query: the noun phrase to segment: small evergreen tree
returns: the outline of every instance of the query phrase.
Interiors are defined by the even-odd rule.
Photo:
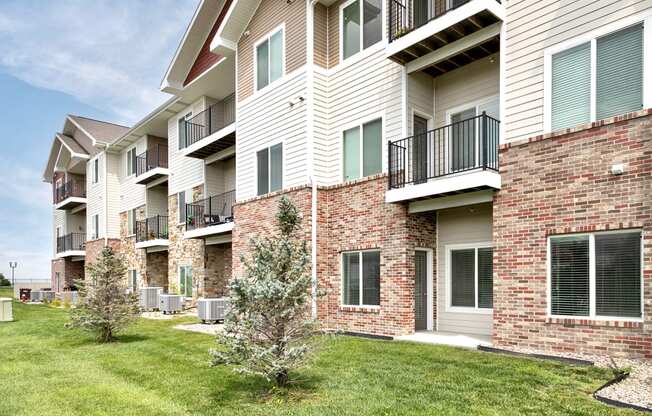
[[[284,196],[280,201],[277,216],[277,236],[252,240],[252,254],[249,260],[241,256],[245,269],[245,276],[236,278],[230,284],[230,310],[225,320],[223,333],[218,334],[217,342],[225,348],[211,351],[213,365],[234,365],[236,372],[261,375],[281,388],[288,384],[290,371],[302,365],[311,351],[310,338],[317,332],[317,324],[310,316],[310,297],[311,279],[306,270],[308,259],[305,240],[300,237],[300,217],[298,209]]]
[[[10,286],[11,284],[11,282],[7,279],[5,277],[3,273],[0,273],[0,286]]]
[[[109,246],[102,250],[99,260],[87,266],[87,269],[90,279],[77,282],[79,289],[79,301],[76,307],[70,311],[71,322],[66,326],[70,328],[79,328],[96,334],[97,341],[103,343],[113,341],[117,332],[123,329],[137,317],[139,312],[138,296],[127,291],[126,272],[126,266],[123,260],[115,254]]]

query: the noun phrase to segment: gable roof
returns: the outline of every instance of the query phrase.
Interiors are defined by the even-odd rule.
[[[182,90],[189,83],[219,61],[222,57],[210,51],[210,44],[233,0],[201,0],[167,69],[159,87],[162,91],[174,94]]]
[[[74,115],[69,115],[68,119],[87,136],[89,136],[93,141],[93,145],[99,144],[110,144],[129,130],[129,127],[112,123]]]

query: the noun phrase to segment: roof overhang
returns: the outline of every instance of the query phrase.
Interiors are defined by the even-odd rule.
[[[234,0],[232,1],[222,24],[218,29],[210,45],[210,51],[221,56],[230,57],[234,56],[237,44],[254,14],[260,4],[260,0]]]
[[[54,172],[61,170],[66,170],[65,167],[73,166],[81,162],[85,162],[91,157],[87,154],[79,149],[73,149],[61,133],[57,133],[54,138],[52,144],[45,170],[43,174],[43,179],[45,182],[52,183]]]

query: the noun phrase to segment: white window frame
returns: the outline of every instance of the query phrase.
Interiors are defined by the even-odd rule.
[[[445,279],[446,288],[445,292],[446,298],[445,308],[446,312],[469,313],[487,315],[493,313],[493,308],[482,308],[478,307],[478,294],[479,290],[478,281],[478,249],[487,248],[493,248],[492,242],[488,241],[469,243],[457,244],[448,244],[444,246],[445,254]],[[475,307],[455,306],[452,305],[452,251],[457,250],[464,250],[466,249],[475,249],[474,282],[474,303]]]
[[[178,278],[179,286],[178,286],[180,294],[186,298],[192,298],[192,297],[194,293],[194,276],[192,271],[193,267],[190,265],[179,265],[178,268]],[[187,277],[187,269],[190,269],[192,277],[191,276],[192,284],[190,290],[191,295],[187,297],[185,293],[181,293],[181,269],[186,269],[186,271],[183,278]],[[185,281],[184,284],[185,286]]]
[[[263,145],[254,149],[254,166],[255,177],[254,192],[256,196],[262,196],[267,195],[271,193],[280,191],[284,189],[285,185],[286,148],[286,143],[282,140],[267,145]],[[271,191],[271,177],[270,173],[271,169],[271,148],[280,144],[282,148],[281,184],[281,188],[279,190]],[[258,195],[258,157],[258,152],[265,149],[268,149],[268,192],[265,194]]]
[[[91,240],[99,239],[99,230],[100,226],[99,221],[99,214],[95,214],[91,216]]]
[[[125,156],[126,154],[125,165],[125,177],[128,178],[136,175],[137,170],[136,166],[132,166],[133,173],[132,171],[131,173],[129,167],[135,160],[137,155],[136,154],[136,146],[134,145],[126,151]],[[130,153],[133,153],[133,156],[130,156]]]
[[[644,275],[644,249],[643,232],[639,229],[624,229],[620,230],[601,231],[589,233],[558,234],[548,236],[547,241],[546,266],[547,270],[547,317],[554,319],[567,319],[580,320],[603,321],[634,322],[643,322],[645,318],[644,311],[644,294],[645,290],[643,277]],[[639,232],[641,240],[640,247],[641,252],[640,279],[640,292],[641,318],[624,317],[604,316],[596,314],[596,277],[595,236],[602,234],[636,233]],[[589,303],[590,307],[588,316],[576,315],[553,315],[551,311],[552,303],[551,264],[552,266],[551,249],[551,241],[556,238],[573,237],[585,237],[589,236]]]
[[[381,305],[371,305],[363,304],[364,293],[363,286],[363,264],[362,253],[379,253],[380,260],[379,265],[382,265],[382,251],[378,248],[373,249],[355,250],[342,251],[340,254],[340,307],[357,307],[375,309],[379,309]],[[356,253],[359,255],[359,304],[346,304],[344,301],[344,255]],[[381,283],[382,285],[382,273],[380,273],[379,290],[379,295],[381,294],[382,290]],[[381,300],[381,296],[379,296],[379,302]]]
[[[381,0],[381,39],[377,42],[364,49],[364,0],[359,0],[360,14],[360,31],[359,38],[360,42],[359,47],[359,51],[347,58],[344,58],[344,30],[343,13],[344,9],[354,3],[357,0],[348,0],[339,6],[338,22],[339,26],[339,63],[345,63],[357,57],[366,50],[369,50],[385,43],[386,41],[386,6],[387,0]]]
[[[339,151],[340,155],[339,160],[339,177],[340,183],[348,182],[363,179],[362,172],[362,163],[363,161],[362,148],[360,154],[360,177],[357,179],[346,181],[344,173],[344,133],[349,130],[356,127],[360,128],[360,138],[361,146],[363,146],[363,142],[362,127],[366,124],[374,121],[380,118],[381,124],[381,173],[387,172],[387,157],[386,150],[388,141],[385,134],[386,124],[385,111],[383,111],[360,119],[342,126],[339,130]]]
[[[92,184],[97,184],[99,181],[99,156],[98,156],[91,161],[91,174]]]
[[[177,143],[176,150],[177,152],[181,151],[187,147],[185,144],[182,148],[180,145],[180,128],[179,123],[182,118],[185,122],[193,117],[193,111],[191,110],[183,114],[184,112],[181,113],[182,115],[176,119],[177,131]]]
[[[178,209],[179,204],[179,200],[178,200],[180,192],[184,192],[184,205],[193,202],[192,199],[192,194],[193,192],[192,187],[191,189],[181,190],[177,193],[177,225],[185,225],[186,223],[186,218],[181,219],[181,210]]]
[[[546,49],[544,53],[544,133],[552,133],[552,59],[553,55],[583,44],[591,43],[591,69],[590,118],[588,122],[596,122],[597,96],[596,92],[597,82],[596,70],[597,66],[597,39],[637,24],[643,23],[644,27],[643,32],[643,109],[652,108],[652,12],[647,11],[613,23]]]
[[[253,60],[254,66],[253,70],[254,76],[254,91],[258,92],[266,90],[273,85],[277,85],[286,75],[286,67],[285,63],[286,57],[286,52],[285,37],[286,33],[285,28],[285,23],[283,23],[276,27],[255,42],[253,49]],[[271,37],[281,30],[281,40],[282,46],[281,51],[281,74],[279,78],[271,82],[271,62],[269,52],[270,50],[268,45],[268,83],[263,87],[258,87],[257,68],[257,49],[262,43],[267,42],[270,44]]]
[[[421,251],[426,253],[427,269],[427,330],[431,331],[434,330],[434,317],[433,319],[434,311],[434,287],[435,283],[433,267],[434,251],[432,248],[422,248],[420,247],[415,249],[415,251]]]
[[[137,270],[135,269],[129,269],[128,272],[128,287],[133,291],[137,290],[138,276],[139,275]],[[136,283],[136,285],[134,285],[134,280]]]
[[[135,208],[127,211],[127,236],[134,236],[135,234],[136,222],[136,210]]]

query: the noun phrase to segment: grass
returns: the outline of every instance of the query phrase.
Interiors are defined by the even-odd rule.
[[[44,306],[14,303],[15,322],[0,324],[0,415],[281,415],[401,415],[405,414],[470,415],[625,415],[637,412],[614,409],[595,401],[590,394],[610,377],[609,372],[593,368],[577,367],[536,360],[530,360],[444,347],[343,337],[328,338],[312,365],[296,374],[302,381],[283,394],[270,395],[268,386],[261,378],[239,375],[227,368],[209,368],[207,350],[214,346],[214,337],[172,329],[174,325],[191,319],[183,318],[171,321],[140,320],[114,344],[98,345],[86,334],[62,328],[68,316],[65,311]],[[0,291],[0,297],[9,295]]]

